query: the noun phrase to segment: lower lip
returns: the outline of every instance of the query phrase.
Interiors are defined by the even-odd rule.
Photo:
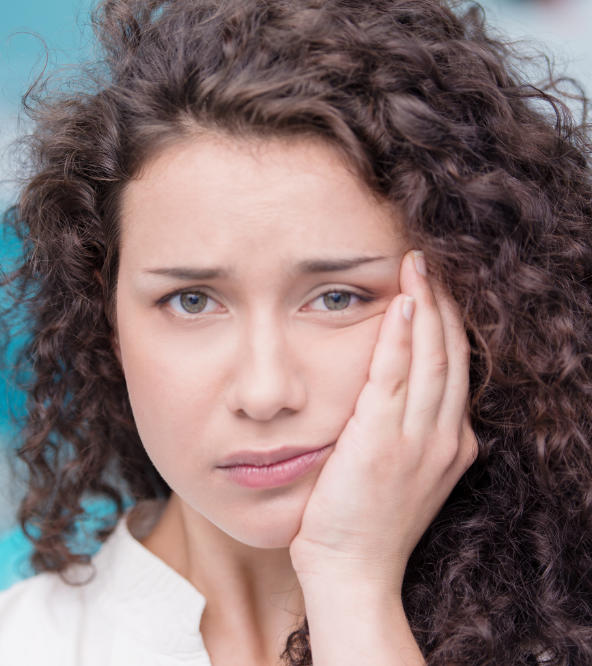
[[[239,485],[251,488],[267,488],[278,487],[289,483],[306,473],[327,456],[332,446],[332,444],[317,450],[277,463],[265,466],[240,465],[220,468],[227,473],[230,479]]]

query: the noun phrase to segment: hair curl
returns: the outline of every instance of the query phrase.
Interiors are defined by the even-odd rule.
[[[104,58],[83,87],[47,96],[39,86],[28,94],[28,108],[37,125],[29,140],[32,175],[5,219],[22,237],[25,257],[16,272],[4,280],[17,286],[16,303],[25,307],[30,337],[19,366],[30,373],[28,413],[19,455],[29,469],[29,488],[18,515],[33,544],[35,569],[63,572],[70,563],[88,561],[88,555],[73,552],[68,544],[86,492],[111,499],[122,514],[122,481],[131,498],[166,497],[170,490],[149,461],[136,431],[122,372],[112,350],[112,309],[118,269],[118,209],[121,191],[153,153],[202,129],[241,137],[311,135],[337,146],[376,195],[395,202],[404,213],[409,240],[424,250],[431,270],[460,304],[471,346],[470,409],[480,453],[414,551],[407,568],[403,593],[408,620],[429,664],[532,665],[543,652],[548,664],[592,664],[592,279],[590,146],[584,126],[578,127],[556,93],[523,82],[510,47],[488,36],[478,6],[460,12],[437,0],[107,0],[93,15]],[[306,617],[301,628],[290,635],[282,658],[291,666],[312,664]]]

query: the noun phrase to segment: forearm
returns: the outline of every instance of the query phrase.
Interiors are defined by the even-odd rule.
[[[359,666],[366,663],[375,666],[424,666],[425,662],[411,631],[400,600],[396,595],[369,589],[350,583],[340,584],[310,584],[303,592],[309,626],[313,666]]]

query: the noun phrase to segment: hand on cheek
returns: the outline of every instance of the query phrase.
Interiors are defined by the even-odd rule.
[[[351,580],[355,577],[367,584],[386,585],[399,592],[407,561],[413,549],[462,475],[476,458],[477,446],[467,410],[469,375],[469,345],[456,305],[439,290],[435,292],[426,276],[423,255],[409,252],[402,261],[400,281],[402,293],[393,299],[383,319],[370,366],[368,379],[357,400],[354,412],[341,434],[334,450],[321,471],[304,511],[300,529],[289,548],[293,564],[300,580],[329,575]]]

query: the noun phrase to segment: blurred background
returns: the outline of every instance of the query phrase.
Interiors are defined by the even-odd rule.
[[[13,139],[27,132],[27,123],[19,108],[21,97],[46,66],[48,71],[93,57],[89,11],[95,0],[22,0],[14,3],[5,3],[0,12],[0,210],[7,208],[14,199],[17,186],[15,176],[19,162],[18,150],[10,146]],[[592,95],[592,0],[480,0],[495,33],[523,41],[521,48],[531,53],[542,49],[553,57],[556,72],[580,80],[588,95]],[[30,574],[26,561],[28,546],[24,537],[16,526],[16,507],[22,488],[9,464],[15,444],[15,433],[9,418],[10,411],[22,411],[22,396],[12,387],[5,374],[0,374],[0,589],[6,588],[15,581]],[[5,270],[15,255],[18,244],[4,233],[0,233],[0,263]],[[538,70],[527,73],[535,82],[544,77],[544,72]]]

